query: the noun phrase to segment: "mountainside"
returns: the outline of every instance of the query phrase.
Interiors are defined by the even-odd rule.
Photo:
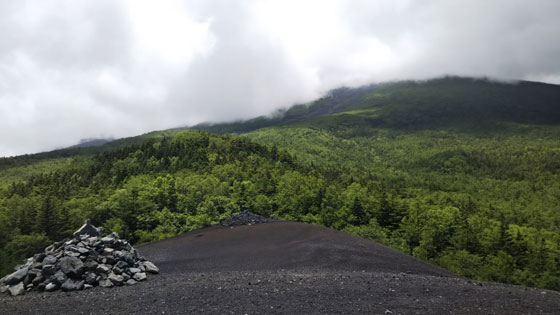
[[[240,211],[248,210],[274,218],[317,224],[341,230],[382,243],[470,278],[560,290],[560,86],[532,82],[500,83],[486,80],[450,77],[422,82],[395,82],[354,89],[340,89],[311,104],[294,106],[279,116],[227,124],[201,125],[196,128],[219,133],[243,133],[239,135],[220,136],[197,131],[168,130],[111,142],[98,147],[76,148],[18,157],[0,159],[0,268],[4,274],[16,263],[42,246],[63,237],[89,217],[95,224],[116,231],[134,243],[150,242],[209,225]]]

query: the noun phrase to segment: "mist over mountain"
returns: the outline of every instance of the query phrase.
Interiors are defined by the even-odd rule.
[[[449,1],[438,0],[419,3],[408,1],[346,1],[342,0],[274,1],[245,1],[241,3],[184,0],[153,3],[146,1],[127,1],[120,3],[93,0],[80,2],[56,1],[32,5],[24,1],[8,0],[0,4],[0,106],[0,156],[39,152],[73,145],[86,138],[122,138],[152,131],[207,122],[224,122],[261,116],[291,105],[310,102],[341,86],[354,87],[393,80],[426,79],[448,74],[467,76],[486,76],[509,80],[532,80],[560,84],[560,48],[558,35],[560,2],[552,0],[540,0],[537,5],[523,1]]]

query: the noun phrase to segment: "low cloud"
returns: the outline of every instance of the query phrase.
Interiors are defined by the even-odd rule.
[[[8,1],[0,2],[0,150],[0,156],[37,152],[75,144],[85,138],[130,136],[157,129],[163,129],[209,121],[217,122],[251,117],[269,113],[281,107],[312,100],[332,88],[401,79],[422,79],[445,74],[494,77],[500,79],[524,79],[560,84],[560,39],[557,31],[560,27],[560,2],[553,0],[526,1],[508,0],[484,1],[327,0],[319,1],[152,1],[134,0],[118,2],[105,0],[75,1]]]

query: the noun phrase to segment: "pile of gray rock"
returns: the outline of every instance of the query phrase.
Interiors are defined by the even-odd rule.
[[[24,264],[17,266],[15,272],[0,279],[0,293],[8,292],[13,295],[20,295],[32,290],[45,291],[49,292],[58,290],[71,291],[86,289],[95,286],[108,287],[127,285],[133,285],[140,281],[146,280],[148,273],[158,274],[159,270],[155,265],[138,254],[136,250],[125,240],[119,238],[118,234],[112,233],[103,237],[101,235],[101,229],[95,227],[87,221],[74,235],[74,239],[55,243],[45,248],[44,252],[35,255],[25,260]]]
[[[265,217],[256,214],[246,210],[220,223],[224,226],[231,226],[250,225],[270,222],[271,220]]]

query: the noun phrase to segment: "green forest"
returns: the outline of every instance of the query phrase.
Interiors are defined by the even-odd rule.
[[[451,77],[422,82],[396,82],[354,90],[344,89],[311,103],[286,110],[281,118],[260,118],[246,122],[196,126],[197,130],[156,132],[133,138],[118,140],[100,147],[53,151],[49,153],[0,159],[0,274],[6,274],[24,258],[41,250],[49,244],[67,237],[88,218],[95,224],[116,232],[135,244],[147,243],[213,224],[246,209],[273,218],[323,225],[377,241],[470,278],[560,290],[560,87],[529,82],[501,83],[486,80]]]

